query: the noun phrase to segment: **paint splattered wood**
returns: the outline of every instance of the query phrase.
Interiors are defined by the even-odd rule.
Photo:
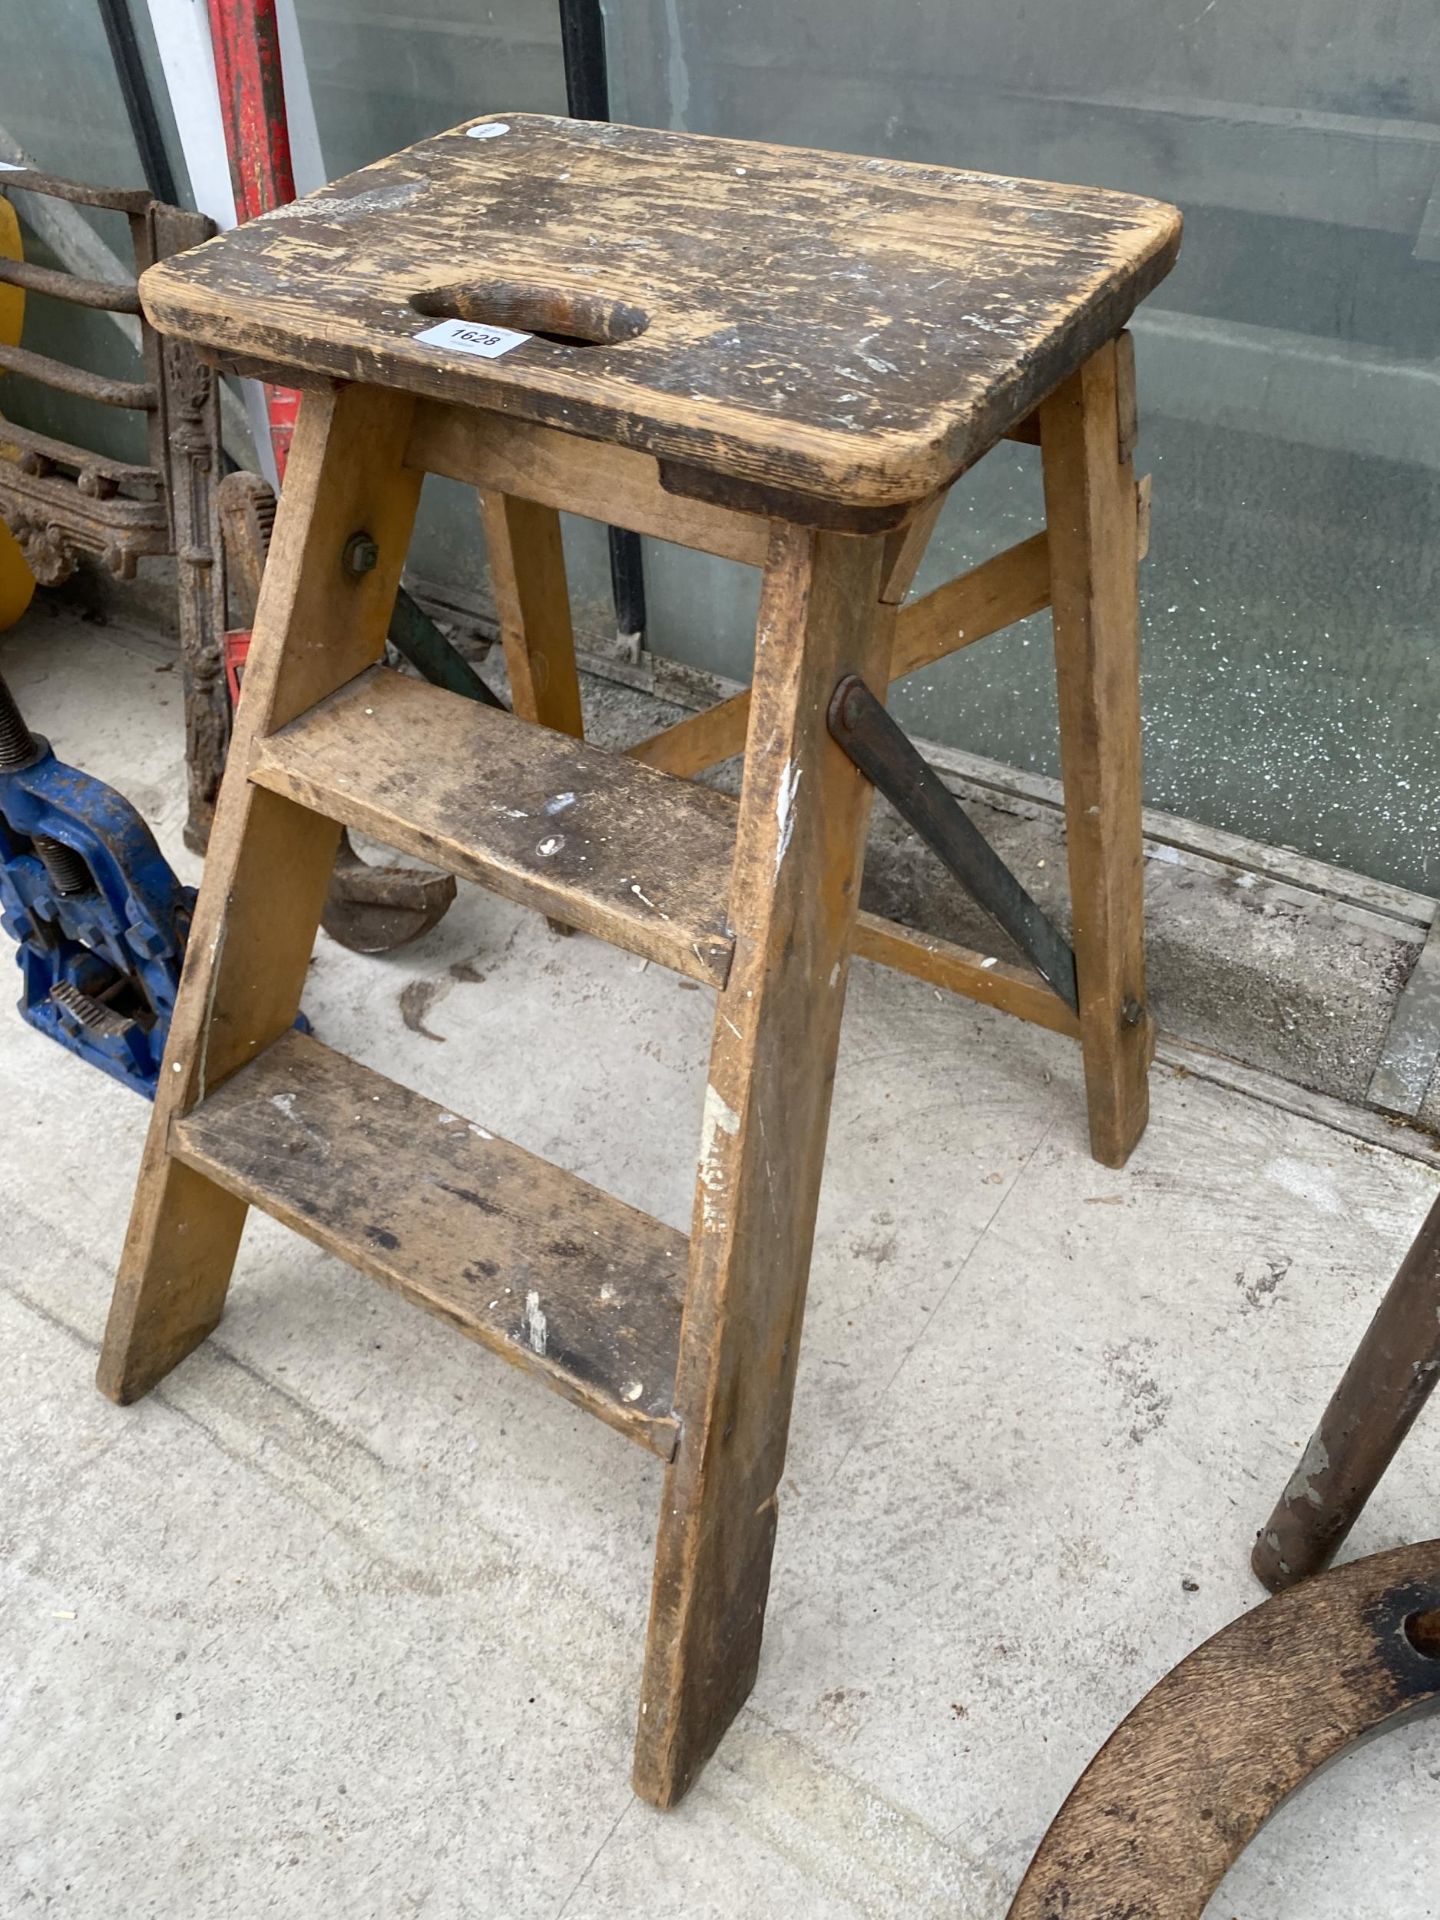
[[[758,1664],[839,1033],[872,790],[830,737],[824,720],[828,692],[847,671],[883,680],[889,635],[879,600],[883,543],[778,527],[762,593],[754,684],[731,896],[736,961],[717,1006],[703,1116],[687,1300],[675,1389],[682,1435],[663,1495],[633,1782],[638,1794],[661,1807],[677,1802],[747,1696]]]
[[[252,781],[391,846],[711,985],[725,981],[732,953],[727,908],[734,829],[734,800],[382,667],[364,675],[256,749]]]
[[[1173,265],[1181,223],[1175,208],[1134,196],[901,162],[510,113],[433,137],[145,275],[145,309],[161,328],[238,357],[469,403],[659,455],[682,492],[687,468],[758,489],[871,507],[913,502],[951,481],[1110,337]],[[526,332],[532,337],[490,359],[419,337],[446,319]]]
[[[469,1121],[298,1033],[291,1032],[176,1125],[173,1150],[184,1164],[392,1288],[668,1460],[677,1426],[671,1409],[687,1251],[685,1236]]]
[[[1149,1108],[1148,1071],[1155,1045],[1155,1025],[1146,1005],[1138,578],[1139,532],[1132,459],[1135,431],[1131,355],[1123,339],[1101,347],[1041,408],[1042,452],[1072,918],[1091,1147],[1101,1164],[1121,1167],[1145,1131]]]
[[[1368,1736],[1440,1707],[1440,1541],[1385,1552],[1328,1573],[1254,1609],[1213,1637],[1162,1679],[1117,1729],[1087,1769],[1048,1830],[1009,1911],[1008,1920],[1199,1920],[1226,1872],[1277,1807],[1319,1770]]]
[[[169,1145],[170,1124],[286,1031],[295,1018],[340,834],[333,822],[249,783],[245,772],[257,742],[354,677],[382,655],[419,496],[421,475],[402,464],[414,403],[390,391],[352,387],[304,398],[261,594],[247,671],[98,1370],[100,1391],[124,1405],[146,1393],[218,1325],[245,1217],[244,1203],[173,1159]],[[343,566],[345,544],[357,528],[367,529],[378,555],[374,569],[356,576]]]
[[[662,486],[659,463],[649,455],[620,446],[583,440],[556,430],[464,407],[423,400],[416,407],[408,463],[482,490],[532,501],[757,567],[764,566],[770,527],[765,519],[669,492]]]

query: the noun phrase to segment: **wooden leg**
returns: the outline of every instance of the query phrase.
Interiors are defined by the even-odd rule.
[[[1148,1117],[1148,1068],[1155,1042],[1145,997],[1143,850],[1141,822],[1137,509],[1132,470],[1133,406],[1128,335],[1097,352],[1040,410],[1073,925],[1092,1154],[1103,1164],[1120,1167],[1141,1137]]]
[[[218,1324],[246,1211],[243,1203],[168,1156],[169,1125],[293,1024],[336,849],[339,827],[281,797],[249,785],[248,770],[256,744],[372,664],[381,654],[413,522],[422,475],[401,465],[413,402],[383,390],[352,387],[304,398],[263,587],[242,697],[99,1367],[100,1391],[125,1404],[149,1390]],[[358,575],[347,568],[346,545],[355,533],[366,533],[379,549],[376,567]]]
[[[1251,1562],[1260,1580],[1275,1593],[1321,1571],[1339,1550],[1440,1379],[1440,1202],[1437,1198],[1400,1267],[1254,1549]]]
[[[510,679],[513,710],[517,715],[579,738],[583,736],[583,721],[559,514],[552,508],[509,495],[484,493],[481,504],[495,598]]]
[[[737,949],[729,981],[719,1000],[705,1101],[688,1285],[675,1391],[682,1439],[665,1481],[634,1772],[635,1791],[658,1806],[680,1799],[750,1690],[757,1666],[851,940],[872,790],[826,732],[826,704],[840,677],[853,672],[884,688],[890,625],[879,603],[883,543],[784,526],[774,532],[763,590],[731,899]]]

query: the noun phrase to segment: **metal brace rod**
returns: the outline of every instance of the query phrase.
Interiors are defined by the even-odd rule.
[[[828,714],[829,731],[839,746],[1026,955],[1054,992],[1078,1013],[1078,996],[1074,952],[1063,936],[998,855],[877,698],[859,677],[847,676],[834,691]]]
[[[148,189],[120,189],[98,188],[60,178],[24,163],[13,137],[6,135],[3,142],[19,163],[6,171],[5,191],[20,190],[71,203],[114,211],[128,215],[144,214],[155,197]]]
[[[107,405],[153,412],[159,403],[156,389],[152,384],[109,378],[19,347],[0,346],[0,369],[26,377],[47,386]]]
[[[23,261],[0,259],[0,283],[36,292],[68,302],[102,310],[137,315],[141,311],[137,287],[134,282],[114,282],[83,278]]]

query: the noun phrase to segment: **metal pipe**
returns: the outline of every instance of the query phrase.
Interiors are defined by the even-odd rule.
[[[607,54],[603,10],[600,0],[559,0],[559,8],[568,111],[570,117],[584,120],[609,121]]]
[[[18,287],[64,301],[106,311],[138,315],[141,310],[136,284],[86,279],[24,261],[0,258],[0,283]]]
[[[116,189],[96,188],[63,179],[33,168],[22,166],[15,171],[6,173],[4,185],[6,191],[17,190],[63,201],[128,214],[144,214],[154,197],[147,189]]]
[[[618,634],[624,639],[639,644],[643,639],[647,619],[642,540],[631,531],[610,527],[608,533],[612,597]]]
[[[292,201],[296,195],[285,99],[280,36],[275,0],[208,0],[211,37],[237,217],[242,223]]]
[[[127,0],[97,0],[134,140],[150,194],[156,199],[172,206],[178,204],[179,196]]]
[[[18,347],[0,346],[0,370],[16,373],[47,386],[107,405],[153,412],[158,403],[155,387],[149,383],[125,381],[93,373]]]

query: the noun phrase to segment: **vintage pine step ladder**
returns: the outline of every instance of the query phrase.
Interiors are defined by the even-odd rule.
[[[516,114],[436,137],[147,274],[141,292],[154,322],[230,365],[305,388],[240,714],[101,1363],[101,1388],[122,1403],[146,1392],[217,1326],[248,1206],[257,1205],[539,1377],[667,1461],[639,1722],[635,1786],[657,1805],[678,1800],[747,1695],[757,1666],[848,959],[855,949],[1081,1037],[1094,1153],[1118,1166],[1144,1130],[1151,1037],[1143,981],[1133,394],[1122,327],[1176,257],[1179,214],[1147,199],[916,166]],[[362,831],[713,987],[717,1006],[690,1239],[292,1030],[341,825]],[[923,783],[874,718],[888,680],[1049,604],[1054,608],[1073,903],[1072,1007],[1040,979],[856,914],[873,767],[913,800]],[[620,757],[584,744],[556,510],[566,509],[763,569],[752,690]],[[426,471],[479,487],[518,711],[491,711],[378,665]],[[1040,437],[1049,529],[910,608],[900,606],[946,489],[1000,438]],[[744,748],[744,787],[736,803],[682,777]]]

